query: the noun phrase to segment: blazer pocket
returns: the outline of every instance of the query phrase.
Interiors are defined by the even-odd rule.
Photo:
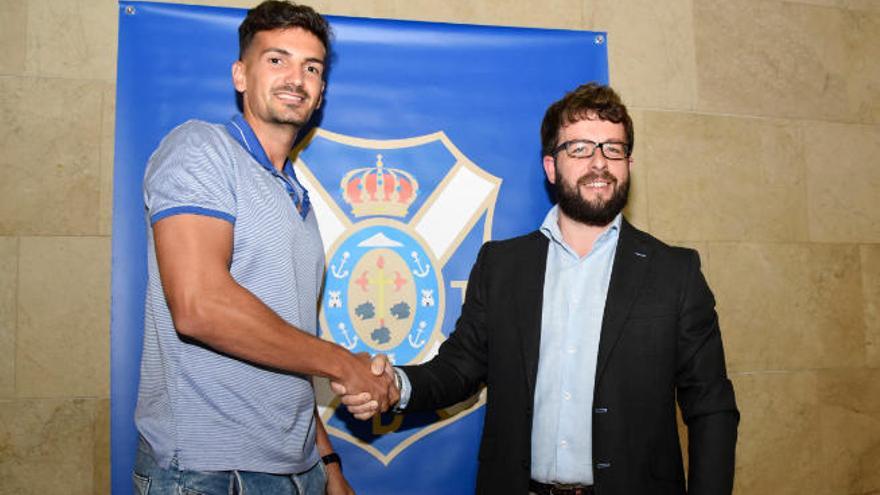
[[[632,308],[629,315],[630,320],[656,319],[673,318],[677,317],[677,309],[674,305],[664,304],[643,304],[635,303]]]
[[[684,479],[683,466],[680,456],[672,453],[661,450],[653,457],[651,464],[651,473],[654,478],[660,480],[679,481]]]

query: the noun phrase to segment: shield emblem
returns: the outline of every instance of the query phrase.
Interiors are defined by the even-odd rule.
[[[319,224],[327,260],[324,294],[320,309],[321,335],[353,352],[386,353],[394,364],[416,364],[429,360],[452,330],[464,298],[468,274],[481,244],[490,239],[494,209],[501,181],[474,164],[441,132],[399,140],[374,140],[336,134],[317,127],[294,152],[296,176],[309,191]],[[473,412],[484,403],[484,395],[448,409],[428,413],[376,416],[370,423],[354,420],[330,393],[316,385],[320,412],[330,434],[355,444],[386,465],[414,441]]]

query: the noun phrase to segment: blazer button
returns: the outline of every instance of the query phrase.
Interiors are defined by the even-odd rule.
[[[611,464],[608,462],[597,462],[596,464],[596,468],[600,470],[610,468]]]
[[[598,414],[604,414],[608,412],[608,409],[603,407],[598,407],[600,408],[595,408],[595,413]]]

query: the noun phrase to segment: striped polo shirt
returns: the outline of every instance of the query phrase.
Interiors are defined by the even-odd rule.
[[[141,376],[135,419],[140,434],[149,442],[160,464],[168,467],[175,456],[181,469],[202,470],[241,470],[274,473],[299,473],[311,467],[319,460],[315,445],[314,392],[309,377],[264,369],[183,340],[177,334],[163,293],[157,264],[152,228],[148,228],[148,278]],[[283,182],[260,164],[223,126],[192,120],[180,125],[168,134],[150,158],[144,180],[144,198],[148,225],[175,214],[207,215],[232,223],[234,233],[231,276],[290,324],[314,335],[317,330],[317,305],[324,266],[323,248],[313,210],[304,219],[299,215]],[[290,181],[301,195],[303,191],[295,181]]]

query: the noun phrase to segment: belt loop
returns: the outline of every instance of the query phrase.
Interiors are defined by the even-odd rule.
[[[230,490],[230,495],[245,495],[245,491],[243,481],[240,474],[238,470],[232,470],[232,476]]]

